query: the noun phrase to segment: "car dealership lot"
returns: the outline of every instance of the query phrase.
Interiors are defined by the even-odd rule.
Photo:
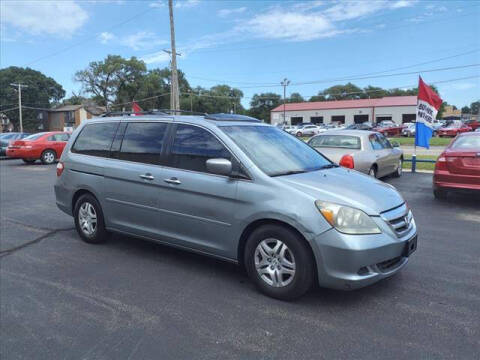
[[[160,358],[164,359],[263,358],[268,359],[315,358],[443,358],[474,359],[480,351],[480,259],[480,197],[457,195],[444,202],[434,200],[431,188],[431,174],[405,174],[399,179],[385,179],[400,190],[413,210],[419,231],[418,248],[407,267],[394,277],[367,288],[352,292],[315,289],[296,302],[282,302],[261,295],[243,273],[234,265],[131,238],[116,235],[104,245],[91,245],[81,242],[74,230],[72,219],[56,208],[53,190],[56,169],[52,166],[25,165],[20,160],[0,161],[1,204],[0,313],[0,354],[2,358],[78,358],[87,359]]]

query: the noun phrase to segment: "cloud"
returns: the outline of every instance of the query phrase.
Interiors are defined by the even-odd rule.
[[[227,17],[231,15],[237,15],[242,13],[246,11],[248,9],[245,7],[238,7],[240,8],[226,9],[222,9],[217,12],[218,16],[223,18]]]
[[[26,0],[22,1],[1,1],[0,9],[1,17],[1,23],[9,25],[24,32],[35,35],[40,35],[44,34],[62,37],[69,37],[85,24],[89,17],[86,11],[73,0],[55,1],[46,0],[40,1],[31,1]]]
[[[174,1],[174,7],[178,9],[179,8],[191,8],[197,6],[200,2],[200,0],[176,0],[178,1]],[[168,7],[168,1],[166,0],[159,0],[152,2],[148,5],[153,8],[159,8]]]
[[[167,53],[163,51],[159,51],[151,54],[146,55],[140,58],[147,64],[158,63],[165,63],[170,61],[170,55]]]
[[[147,31],[139,31],[139,32],[122,37],[113,34],[108,32],[104,32],[100,33],[98,37],[99,41],[103,44],[109,44],[125,46],[130,48],[134,50],[147,50],[152,49],[157,46],[166,44],[169,42],[163,39],[159,39],[155,33]]]
[[[399,1],[395,1],[391,6],[391,8],[395,9],[400,8],[409,7],[414,5],[417,1],[418,0],[397,0]]]

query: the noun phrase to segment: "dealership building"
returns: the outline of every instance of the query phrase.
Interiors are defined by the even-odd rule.
[[[289,103],[285,104],[285,112],[283,104],[275,108],[271,112],[271,125],[284,124],[295,125],[301,123],[313,123],[317,124],[321,123],[328,124],[332,123],[350,125],[350,124],[367,122],[376,123],[385,120],[392,120],[398,124],[415,121],[417,100],[417,96],[397,96],[372,99],[345,100],[295,103]]]

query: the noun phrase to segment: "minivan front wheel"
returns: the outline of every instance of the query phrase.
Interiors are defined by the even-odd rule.
[[[305,242],[299,235],[289,228],[274,224],[269,225],[265,225],[257,229],[250,235],[245,248],[244,261],[248,275],[252,280],[260,291],[272,297],[284,300],[291,300],[299,297],[309,290],[313,282],[315,268],[310,250]]]
[[[75,225],[78,233],[83,240],[88,243],[99,243],[103,242],[108,238],[108,234],[105,228],[103,214],[101,207],[95,197],[90,194],[83,194],[78,200],[75,205],[74,212]]]

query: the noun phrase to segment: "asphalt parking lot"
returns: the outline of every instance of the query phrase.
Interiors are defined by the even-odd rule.
[[[163,246],[117,235],[104,245],[89,245],[80,241],[73,228],[73,221],[56,208],[52,186],[55,179],[55,166],[25,165],[20,161],[0,161],[1,202],[0,211],[0,358],[5,359],[248,359],[333,359],[340,358],[363,359],[383,358],[406,359],[478,359],[480,355],[480,198],[459,194],[443,202],[434,200],[431,189],[431,174],[406,174],[400,179],[385,179],[400,190],[413,210],[419,231],[418,249],[405,269],[395,276],[370,287],[351,292],[345,292],[316,288],[296,302],[283,302],[262,296],[236,266]]]

